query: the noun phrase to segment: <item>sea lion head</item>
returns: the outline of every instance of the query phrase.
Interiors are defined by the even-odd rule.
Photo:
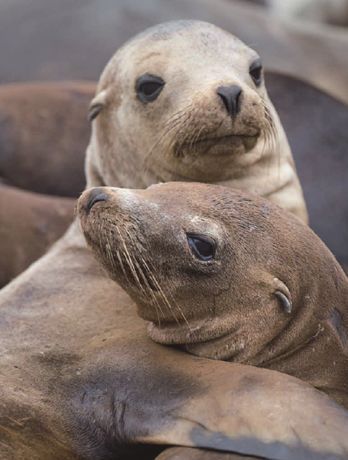
[[[259,55],[233,35],[213,25],[204,22],[187,20],[160,24],[138,35],[119,49],[104,70],[99,83],[96,96],[90,106],[90,117],[93,121],[93,131],[87,157],[87,178],[89,186],[104,185],[135,187],[145,187],[153,183],[175,180],[213,182],[223,182],[267,196],[296,182],[295,191],[279,199],[285,207],[296,208],[302,199],[289,147],[277,115],[267,95],[261,61]],[[305,215],[303,208],[299,213]]]
[[[297,218],[264,199],[228,188],[214,185],[172,182],[152,186],[145,190],[98,188],[84,192],[78,204],[82,228],[88,242],[112,278],[119,282],[136,302],[140,316],[148,322],[148,331],[153,341],[180,346],[197,355],[217,359],[232,360],[266,366],[309,344],[315,348],[313,340],[321,340],[336,320],[342,325],[347,292],[347,279],[330,252],[315,234]],[[325,337],[324,351],[330,346]]]

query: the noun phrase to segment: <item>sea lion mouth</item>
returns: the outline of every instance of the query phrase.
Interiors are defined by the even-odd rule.
[[[233,318],[229,317],[219,318],[216,317],[196,320],[184,321],[180,323],[174,321],[161,323],[157,322],[149,321],[148,326],[148,332],[151,338],[156,342],[169,345],[192,345],[223,338],[227,335],[229,336],[238,330],[238,326]]]
[[[234,154],[242,149],[246,152],[250,151],[255,146],[260,135],[259,131],[251,134],[241,133],[207,137],[192,141],[185,142],[182,144],[176,144],[174,151],[176,156],[179,157],[191,154],[222,156]]]
[[[191,354],[202,357],[221,360],[231,360],[244,350],[245,346],[244,340],[241,340],[239,332],[241,332],[239,326],[235,324],[235,321],[229,321],[230,325],[220,319],[215,318],[211,320],[190,322],[190,327],[186,324],[179,326],[177,324],[168,326],[160,326],[152,322],[148,323],[148,334],[155,342],[167,345],[175,346]]]

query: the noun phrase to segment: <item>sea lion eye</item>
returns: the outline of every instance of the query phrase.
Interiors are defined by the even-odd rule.
[[[188,233],[187,236],[187,240],[190,248],[193,254],[199,259],[204,261],[208,261],[214,258],[216,249],[216,245],[215,241],[211,238],[207,236]]]
[[[260,85],[262,81],[262,66],[261,61],[260,59],[256,59],[251,65],[249,69],[249,73],[253,80],[256,86],[260,86]]]
[[[145,103],[154,101],[158,96],[162,90],[165,83],[161,77],[156,76],[149,74],[144,74],[137,79],[136,84],[136,90],[137,96],[141,101]]]

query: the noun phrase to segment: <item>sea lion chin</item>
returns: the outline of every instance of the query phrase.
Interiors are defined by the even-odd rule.
[[[288,142],[277,114],[267,94],[262,64],[259,55],[234,36],[211,24],[187,20],[161,24],[145,31],[132,39],[119,49],[107,65],[100,79],[95,97],[91,102],[89,115],[92,122],[92,135],[87,152],[86,169],[88,186],[121,185],[134,188],[147,186],[154,183],[180,180],[187,181],[214,182],[260,194],[279,204],[307,222],[307,213]]]
[[[342,403],[348,405],[348,389],[346,375],[348,360],[348,321],[347,314],[348,282],[345,274],[330,252],[315,234],[298,219],[265,199],[221,186],[193,183],[172,182],[152,186],[145,190],[133,190],[102,187],[84,192],[79,201],[78,210],[82,229],[88,243],[111,277],[122,286],[137,304],[139,315],[149,323],[148,332],[153,340],[162,344],[175,345],[201,357],[239,362],[278,370],[300,378],[325,391]]]

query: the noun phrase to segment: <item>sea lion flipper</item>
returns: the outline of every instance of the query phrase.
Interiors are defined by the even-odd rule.
[[[157,457],[156,456],[156,460],[256,460],[262,458],[253,456],[251,457],[237,454],[221,452],[191,448],[179,447],[175,447],[173,448],[169,448],[164,451]]]
[[[332,458],[339,459],[348,458],[348,413],[326,396],[303,382],[278,372],[241,365],[198,358],[164,347],[149,342],[145,353],[129,343],[127,348],[110,354],[128,366],[120,371],[121,365],[117,364],[118,373],[112,372],[111,361],[104,370],[98,366],[95,375],[88,376],[88,391],[84,388],[84,410],[79,409],[78,428],[86,435],[86,427],[91,428],[90,442],[93,446],[99,443],[94,442],[96,427],[100,427],[99,434],[103,434],[103,446],[113,446],[122,444],[167,445],[203,448],[283,460],[293,459],[300,460]],[[100,393],[101,388],[105,388],[105,394]],[[97,393],[97,399],[92,386],[91,381]],[[86,423],[80,417],[84,414]]]
[[[346,458],[348,451],[348,444],[344,433],[347,429],[348,413],[332,402],[329,398],[306,385],[285,375],[244,366],[228,367],[219,362],[212,376],[212,368],[201,369],[201,375],[196,377],[203,380],[206,385],[204,391],[189,398],[185,403],[165,414],[163,423],[157,432],[144,437],[141,441],[198,447],[283,460],[287,459]],[[341,431],[333,433],[335,441],[328,432],[328,425],[333,430]],[[191,367],[193,373],[198,370]]]

